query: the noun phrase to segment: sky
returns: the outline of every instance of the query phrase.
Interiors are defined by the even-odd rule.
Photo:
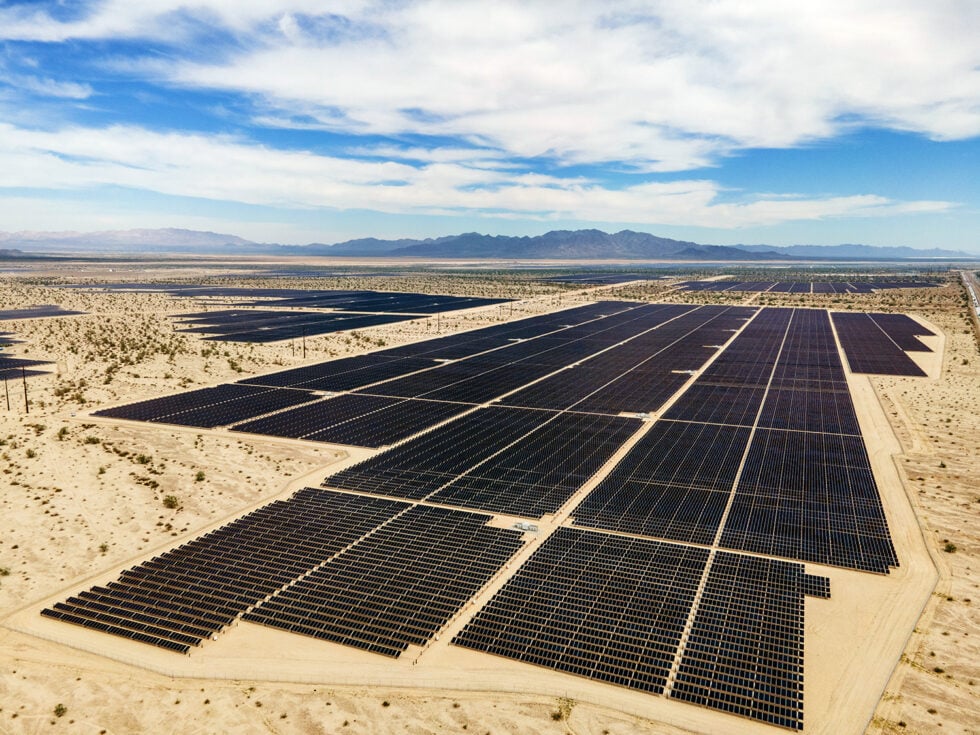
[[[269,243],[337,242],[357,237],[433,237],[463,232],[532,235],[555,229],[629,229],[711,244],[860,244],[953,248],[980,254],[980,3],[975,0],[599,0],[383,0],[0,0],[0,231],[98,230],[167,227],[217,231]]]

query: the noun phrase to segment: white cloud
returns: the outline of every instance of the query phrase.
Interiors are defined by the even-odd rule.
[[[463,214],[488,217],[511,216],[545,220],[565,219],[732,228],[836,217],[866,217],[948,209],[947,202],[897,202],[873,195],[813,199],[781,197],[756,198],[736,203],[723,201],[721,188],[712,181],[694,180],[641,184],[614,190],[583,178],[565,178],[468,166],[451,160],[417,166],[325,156],[301,151],[283,151],[228,137],[154,132],[139,128],[119,126],[107,129],[67,128],[55,131],[36,131],[0,123],[0,188],[80,189],[104,186],[118,186],[173,195],[294,209],[363,209],[396,214]]]
[[[399,2],[348,0],[102,0],[76,20],[60,21],[28,4],[0,8],[0,38],[58,41],[71,38],[154,37],[177,44],[172,60],[130,60],[131,68],[179,85],[252,93],[283,126],[300,114],[301,124],[362,134],[453,136],[523,157],[548,156],[571,163],[620,163],[646,172],[690,170],[710,165],[734,150],[753,147],[785,147],[833,136],[852,119],[947,140],[980,135],[980,4],[973,0],[823,0],[819,3],[788,3],[783,0],[650,1],[434,0]],[[200,45],[179,46],[202,26],[223,28],[241,39],[240,52],[217,62],[194,62]]]
[[[316,116],[319,109],[325,126],[360,133],[454,136],[484,143],[522,157],[554,156],[569,162],[628,162],[645,171],[677,171],[702,167],[738,148],[791,146],[837,134],[851,118],[943,139],[980,135],[980,48],[974,32],[980,25],[980,5],[972,0],[893,0],[826,0],[818,4],[730,0],[702,3],[683,0],[563,3],[559,13],[553,2],[430,0],[347,8],[346,22],[374,30],[321,39],[305,33],[297,17],[281,15],[277,33],[258,35],[247,50],[217,64],[182,61],[159,72],[175,84],[252,93],[285,114],[298,110]]]

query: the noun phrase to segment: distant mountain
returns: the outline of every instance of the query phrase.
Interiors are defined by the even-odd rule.
[[[784,246],[750,245],[736,245],[732,247],[759,254],[776,254],[787,255],[798,258],[839,259],[881,259],[962,258],[973,259],[977,257],[966,252],[935,248],[929,249],[918,249],[906,247],[871,246],[856,244],[842,244],[831,246],[803,245]]]
[[[588,260],[592,259],[708,261],[801,260],[896,260],[937,259],[976,260],[977,256],[965,252],[939,249],[921,250],[905,247],[878,247],[850,244],[831,246],[797,245],[781,247],[761,245],[717,246],[663,238],[651,234],[626,230],[611,234],[596,229],[551,231],[541,235],[520,237],[482,234],[473,232],[437,238],[384,240],[375,238],[362,238],[334,244],[283,245],[253,242],[233,235],[173,228],[119,230],[96,232],[32,232],[0,233],[0,257],[28,257],[53,253],[70,254],[74,253],[145,254],[184,253],[233,255],[270,255],[377,257]]]
[[[264,251],[265,247],[236,236],[174,228],[116,230],[96,232],[28,232],[0,233],[0,246],[7,245],[21,249],[66,252],[80,251],[93,252],[208,252],[212,248],[223,248],[232,247]]]
[[[337,244],[325,249],[316,248],[316,254],[353,256],[380,255],[391,257],[539,259],[560,259],[564,260],[591,259],[752,260],[758,257],[749,252],[726,246],[701,245],[693,242],[679,241],[627,230],[613,234],[592,229],[552,231],[540,236],[499,236],[470,233],[433,239],[384,241],[380,240],[355,240]]]

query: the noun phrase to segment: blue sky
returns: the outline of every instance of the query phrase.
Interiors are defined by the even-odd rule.
[[[980,4],[973,0],[830,0],[790,3],[780,0],[545,1],[181,0],[0,1],[0,230],[96,230],[162,226],[214,230],[266,242],[333,242],[356,237],[438,236],[466,231],[529,235],[562,228],[634,229],[707,243],[832,244],[844,242],[980,250]]]

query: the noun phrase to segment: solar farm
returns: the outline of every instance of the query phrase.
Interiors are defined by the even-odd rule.
[[[761,727],[810,731],[841,694],[821,681],[860,675],[861,647],[829,659],[819,652],[842,645],[834,636],[864,615],[860,591],[885,596],[917,565],[893,535],[895,480],[866,437],[876,418],[857,397],[865,374],[924,377],[927,373],[915,356],[934,354],[936,333],[910,316],[807,308],[656,303],[609,300],[94,411],[92,421],[150,425],[257,442],[312,443],[348,448],[350,459],[331,471],[164,551],[111,571],[33,609],[33,623],[58,640],[78,633],[77,645],[104,653],[107,639],[120,642],[125,658],[165,672],[204,670],[231,652],[288,676],[290,653],[270,659],[267,651],[295,652],[301,662],[339,661],[347,680],[407,685],[448,675],[473,688],[507,690],[514,680],[543,691],[569,692],[670,721],[691,718],[735,733]],[[239,304],[225,311],[183,315],[230,338],[253,335],[264,314]],[[411,298],[378,304],[372,292],[359,292],[329,308],[413,315],[438,312],[448,302]],[[256,303],[320,308],[333,297],[263,293]],[[276,339],[294,338],[298,324],[275,323]]]

